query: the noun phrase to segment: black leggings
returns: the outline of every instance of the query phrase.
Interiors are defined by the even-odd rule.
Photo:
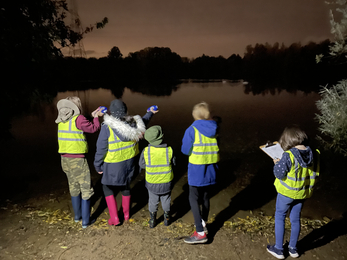
[[[193,186],[189,186],[189,200],[191,208],[194,218],[196,229],[197,232],[201,232],[204,230],[202,224],[202,220],[206,221],[207,223],[210,206],[210,204],[209,191],[211,187],[209,186],[199,187]]]
[[[121,192],[123,196],[130,196],[130,188],[127,186],[120,186],[106,185],[101,186],[103,187],[104,196],[107,197],[112,195],[116,196],[119,191]]]

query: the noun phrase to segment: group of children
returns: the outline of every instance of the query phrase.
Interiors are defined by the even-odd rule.
[[[58,141],[62,167],[68,178],[70,194],[76,222],[82,220],[82,228],[90,226],[90,198],[93,194],[90,177],[90,171],[84,155],[88,152],[88,146],[84,133],[92,133],[100,131],[96,146],[94,165],[97,172],[102,175],[101,182],[110,216],[109,225],[119,225],[120,221],[115,194],[121,191],[122,197],[123,220],[128,221],[130,216],[131,201],[130,184],[135,172],[137,156],[139,152],[138,142],[143,138],[148,141],[148,145],[140,154],[139,165],[141,169],[145,169],[145,184],[148,191],[148,207],[150,214],[149,227],[153,228],[156,224],[156,215],[160,201],[164,212],[164,225],[170,225],[170,214],[173,167],[176,163],[172,148],[164,142],[164,134],[161,127],[156,125],[146,129],[151,117],[159,111],[151,107],[143,117],[128,115],[126,103],[118,99],[112,101],[109,108],[110,114],[102,113],[100,107],[91,113],[94,119],[90,121],[83,116],[81,103],[78,97],[69,97],[59,101],[57,105],[58,111]],[[310,147],[306,145],[307,136],[298,126],[285,129],[279,141],[285,152],[279,161],[275,160],[274,173],[276,178],[275,186],[278,193],[276,205],[275,224],[276,244],[267,246],[267,251],[280,260],[284,258],[283,250],[284,222],[287,211],[291,211],[290,217],[292,225],[291,237],[288,249],[289,253],[292,257],[299,257],[296,246],[300,231],[300,214],[304,200],[312,195],[312,190],[315,183],[315,177],[319,175],[318,161]],[[208,230],[206,226],[210,205],[210,187],[216,183],[216,176],[218,171],[219,153],[218,143],[216,138],[218,126],[216,121],[211,119],[208,103],[203,102],[193,106],[192,115],[195,121],[185,131],[182,141],[181,152],[189,157],[188,171],[189,201],[196,228],[194,234],[183,241],[189,244],[206,243]],[[98,117],[104,116],[104,121],[101,126]]]

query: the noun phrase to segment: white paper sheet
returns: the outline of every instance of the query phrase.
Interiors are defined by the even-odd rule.
[[[273,159],[281,159],[283,152],[284,152],[282,148],[279,143],[275,142],[274,144],[269,146],[267,145],[266,145],[259,147]]]

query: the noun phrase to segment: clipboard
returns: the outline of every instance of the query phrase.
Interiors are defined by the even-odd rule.
[[[273,142],[269,142],[266,144],[259,147],[261,149],[268,155],[273,159],[281,159],[284,151],[280,145],[277,141]]]

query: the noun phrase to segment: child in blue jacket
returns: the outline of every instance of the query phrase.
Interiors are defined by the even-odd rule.
[[[212,185],[216,184],[216,174],[218,170],[219,150],[216,137],[217,131],[217,123],[210,118],[210,113],[208,104],[203,102],[194,106],[192,114],[195,120],[191,126],[186,130],[182,141],[182,145],[181,149],[182,153],[189,156],[188,173],[189,195],[189,200],[195,223],[196,230],[192,236],[184,240],[185,242],[190,244],[203,243],[207,242],[207,233],[206,222],[208,218],[210,204],[209,191]]]

